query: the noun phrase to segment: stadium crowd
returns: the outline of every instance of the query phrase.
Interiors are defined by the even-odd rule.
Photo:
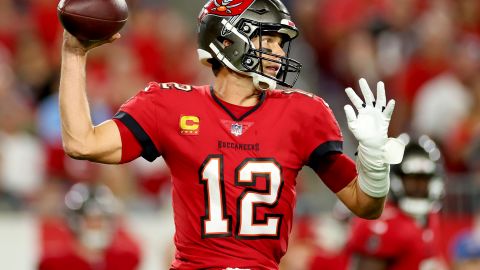
[[[358,78],[364,77],[371,81],[384,80],[390,98],[396,99],[397,105],[390,127],[391,137],[402,133],[427,134],[436,142],[442,152],[446,190],[442,208],[443,223],[444,253],[451,265],[461,260],[480,258],[480,243],[473,243],[479,251],[468,253],[455,245],[456,234],[479,226],[474,218],[480,211],[480,102],[480,0],[291,0],[285,1],[302,33],[292,54],[305,65],[296,87],[310,91],[324,98],[337,116],[345,136],[352,136],[347,131],[343,108],[348,101],[343,91],[346,86],[355,85]],[[48,220],[63,217],[65,193],[77,182],[105,183],[125,206],[125,211],[155,211],[166,206],[169,194],[169,172],[160,159],[151,164],[143,160],[119,166],[100,165],[68,158],[62,150],[58,104],[58,86],[62,29],[56,14],[57,0],[0,0],[0,213],[27,212]],[[112,117],[120,105],[144,87],[147,81],[172,82],[187,84],[204,84],[210,82],[212,74],[199,64],[196,52],[196,14],[204,1],[131,0],[129,20],[121,33],[123,37],[112,45],[94,50],[89,57],[88,72],[88,92],[94,123],[99,123]],[[298,224],[283,269],[309,269],[310,262],[320,257],[319,253],[330,255],[341,249],[348,230],[347,219],[335,206],[335,200],[324,191],[313,173],[304,171],[298,185],[299,198],[297,209]],[[354,145],[345,145],[345,153],[354,156]]]

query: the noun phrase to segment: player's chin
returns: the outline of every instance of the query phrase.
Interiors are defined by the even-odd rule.
[[[278,73],[278,69],[274,68],[270,68],[266,67],[268,68],[264,68],[263,72],[264,74],[274,78],[276,78],[276,77]]]

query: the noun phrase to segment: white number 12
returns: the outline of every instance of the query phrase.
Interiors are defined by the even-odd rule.
[[[271,213],[265,214],[264,220],[259,220],[256,216],[256,207],[262,207],[273,208],[277,205],[283,185],[283,179],[281,173],[281,167],[274,159],[268,158],[253,158],[245,159],[235,170],[235,185],[247,187],[237,199],[237,213],[236,238],[243,239],[278,238],[283,215]],[[227,214],[224,178],[223,155],[209,155],[199,170],[200,184],[204,184],[206,210],[205,208],[205,216],[201,217],[202,238],[221,237],[227,237],[232,236],[232,216]],[[258,190],[253,188],[256,184],[256,177],[261,176],[266,177],[267,185],[267,190]]]

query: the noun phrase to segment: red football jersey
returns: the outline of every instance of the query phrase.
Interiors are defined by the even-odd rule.
[[[95,263],[88,261],[83,255],[78,243],[65,221],[52,219],[53,220],[41,220],[39,230],[41,242],[40,244],[41,252],[41,256],[38,265],[38,270],[63,270],[67,269],[72,270],[133,270],[138,269],[141,258],[141,252],[139,244],[125,229],[123,225],[119,224],[112,237],[112,241]]]
[[[359,218],[353,218],[350,238],[347,245],[347,250],[350,255],[358,254],[364,256],[368,256],[389,261],[388,270],[410,270],[414,269],[423,270],[440,270],[445,269],[445,261],[441,254],[439,239],[438,215],[434,213],[428,216],[427,226],[421,226],[411,217],[402,212],[399,208],[393,205],[387,204],[381,217],[377,220],[367,220]],[[353,256],[351,262],[353,263]]]
[[[339,127],[328,106],[322,99],[305,92],[275,90],[262,92],[259,103],[240,117],[236,117],[215,95],[209,86],[192,87],[173,83],[151,83],[146,89],[122,105],[115,118],[128,127],[142,147],[142,156],[151,161],[161,154],[170,168],[172,176],[176,255],[171,269],[224,269],[229,267],[247,269],[278,269],[279,260],[286,252],[295,204],[295,180],[298,172],[305,165],[318,161],[328,152],[342,152],[342,137]],[[349,183],[326,183],[335,193]],[[125,142],[122,137],[123,147],[129,147]]]

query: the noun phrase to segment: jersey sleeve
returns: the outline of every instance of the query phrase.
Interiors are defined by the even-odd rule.
[[[158,129],[158,123],[159,119],[164,119],[164,115],[161,104],[162,100],[161,94],[162,92],[158,83],[151,83],[142,91],[141,91],[122,105],[114,117],[114,120],[119,121],[129,129],[141,147],[141,156],[151,162],[161,155],[161,130]],[[131,149],[139,146],[128,143],[129,140],[122,135],[122,154],[135,152],[135,149]],[[122,155],[122,162],[124,159]]]
[[[137,140],[131,131],[126,127],[124,123],[119,120],[114,118],[113,120],[116,124],[119,130],[122,143],[122,151],[120,164],[126,163],[131,161],[141,156],[142,152],[142,147]]]
[[[321,160],[317,160],[318,164],[313,167],[315,171],[320,178],[325,184],[332,192],[336,193],[340,191],[350,183],[357,175],[356,166],[353,160],[345,154],[334,152],[334,153],[324,156]]]
[[[303,126],[304,136],[303,140],[304,148],[304,154],[307,160],[307,165],[314,168],[319,164],[318,161],[323,159],[327,155],[331,153],[343,153],[343,138],[338,124],[328,104],[319,97],[314,96],[310,103],[311,105],[307,107],[307,117],[305,117],[306,120]]]
[[[355,164],[347,157],[343,154],[343,138],[338,124],[331,109],[325,101],[319,97],[314,96],[303,105],[307,111],[304,124],[302,128],[303,132],[303,137],[302,142],[303,146],[303,156],[306,161],[306,165],[312,168],[327,186],[331,190],[335,193],[339,191],[349,184],[356,177],[356,171]]]

